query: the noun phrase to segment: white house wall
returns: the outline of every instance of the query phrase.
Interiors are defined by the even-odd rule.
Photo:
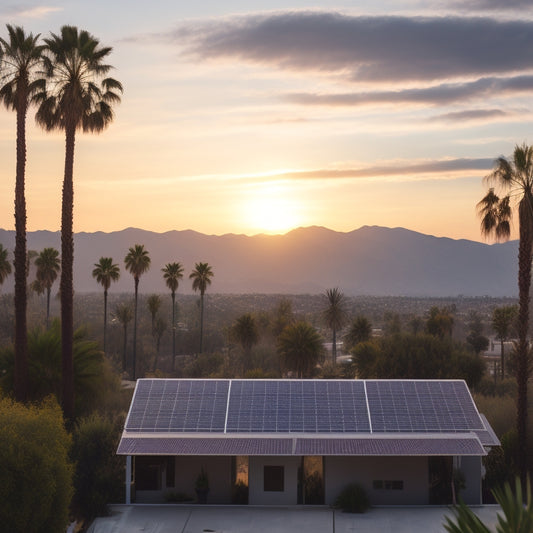
[[[249,459],[249,504],[254,505],[297,505],[298,468],[301,463],[301,457],[286,457],[282,456],[278,457],[271,457],[251,456]],[[264,492],[264,466],[284,466],[284,492]]]
[[[372,505],[415,505],[428,504],[429,499],[428,464],[427,457],[325,457],[325,504],[333,504],[344,487],[351,483],[357,483],[365,489]],[[403,480],[403,490],[381,489],[377,490],[373,488],[373,480],[392,481]]]

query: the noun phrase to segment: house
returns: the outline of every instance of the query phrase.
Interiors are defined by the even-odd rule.
[[[162,502],[169,493],[194,496],[195,481],[202,470],[209,479],[208,503],[244,503],[264,505],[332,504],[346,484],[355,482],[363,486],[373,505],[451,503],[453,471],[459,471],[464,482],[460,496],[469,504],[481,504],[482,457],[499,442],[486,419],[477,409],[465,382],[461,380],[313,380],[179,379],[140,379],[137,383],[117,453],[126,456],[126,502]]]

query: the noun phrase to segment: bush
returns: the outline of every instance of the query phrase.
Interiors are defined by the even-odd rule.
[[[92,415],[78,422],[73,435],[72,459],[76,462],[74,479],[75,495],[74,500],[76,511],[84,520],[89,521],[97,516],[107,514],[107,503],[123,501],[124,493],[124,458],[116,455],[121,432],[122,419],[112,421],[97,415]]]
[[[370,503],[365,490],[359,485],[354,483],[346,486],[340,493],[335,502],[335,507],[342,509],[343,512],[354,513],[365,513],[370,507]]]
[[[54,398],[48,398],[40,405],[25,406],[7,399],[0,399],[0,531],[8,533],[18,532],[31,533],[63,533],[68,523],[68,515],[72,492],[72,466],[67,458],[71,440],[65,429],[61,410]]]

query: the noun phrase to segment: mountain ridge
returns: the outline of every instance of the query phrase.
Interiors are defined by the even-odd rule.
[[[294,229],[283,235],[258,234],[253,236],[239,234],[209,235],[190,230],[172,230],[160,233],[134,228],[111,232],[80,232],[75,234],[74,285],[77,292],[93,292],[101,289],[91,275],[94,264],[103,256],[111,257],[121,268],[121,279],[111,287],[110,292],[130,292],[134,281],[124,268],[123,260],[131,245],[144,244],[152,259],[151,269],[140,279],[139,291],[146,293],[167,291],[161,271],[166,263],[180,261],[185,269],[184,279],[180,282],[179,292],[192,293],[188,275],[197,261],[209,262],[215,274],[210,291],[222,293],[319,293],[330,287],[338,287],[348,295],[391,296],[517,296],[517,258],[518,241],[490,244],[474,241],[429,235],[399,227],[366,226],[347,232],[338,232],[319,225]],[[28,249],[41,250],[49,245],[60,250],[60,232],[41,230],[28,233]],[[14,231],[0,229],[0,243],[11,251],[14,247]],[[13,280],[11,275],[2,288],[3,292],[11,292]]]

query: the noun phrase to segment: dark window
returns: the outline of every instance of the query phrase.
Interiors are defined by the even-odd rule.
[[[403,490],[403,480],[373,480],[373,490]]]
[[[284,466],[269,466],[264,466],[264,492],[284,492]]]

